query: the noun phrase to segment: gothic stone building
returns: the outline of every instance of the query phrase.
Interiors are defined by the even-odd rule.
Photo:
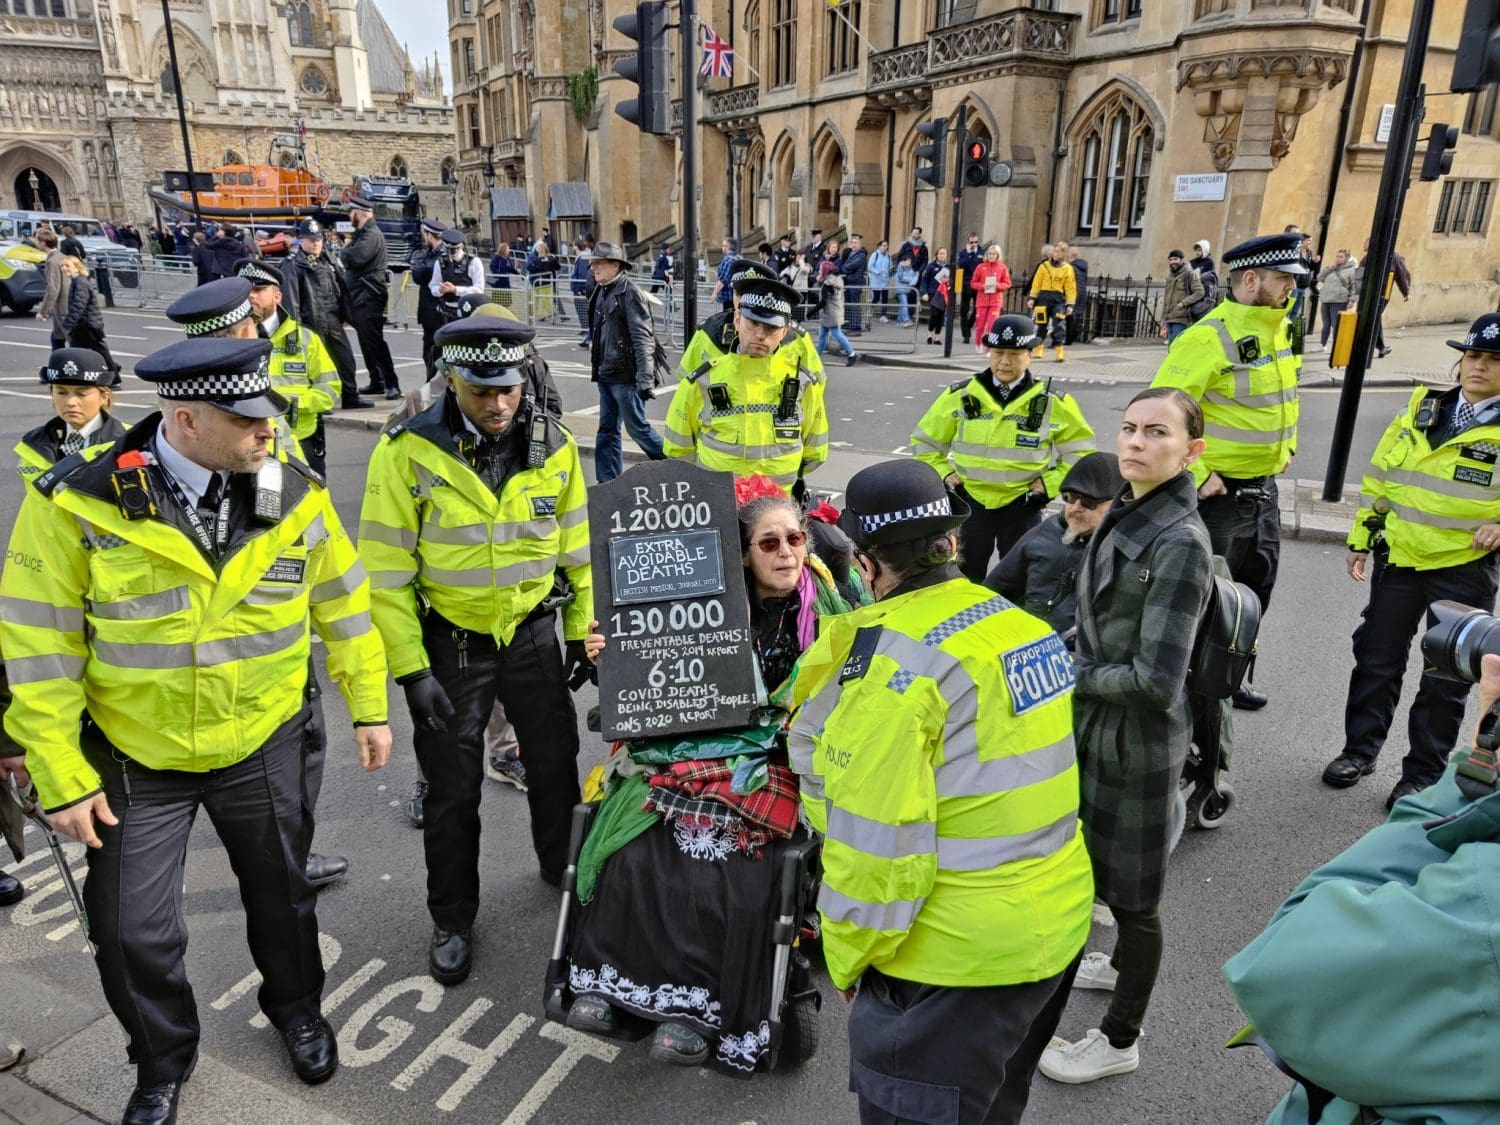
[[[916,180],[917,124],[966,108],[969,129],[1014,169],[1009,186],[965,190],[959,227],[1000,243],[1009,261],[1029,267],[1047,241],[1066,237],[1090,263],[1093,275],[1162,275],[1167,251],[1207,238],[1215,254],[1246,237],[1296,223],[1337,247],[1359,254],[1370,229],[1385,146],[1381,109],[1393,101],[1410,20],[1411,0],[1034,0],[747,0],[702,0],[701,18],[737,50],[733,79],[709,78],[702,98],[700,228],[710,249],[732,225],[731,183],[738,185],[739,233],[756,240],[789,231],[801,244],[811,229],[859,231],[869,244],[888,234],[894,247],[917,224],[933,246],[949,244],[951,192],[934,192]],[[642,136],[612,112],[635,88],[610,72],[632,46],[611,25],[634,4],[618,0],[450,0],[462,207],[477,219],[492,183],[491,220],[530,229],[594,227],[600,235],[633,243],[680,230],[676,140]],[[1398,241],[1418,283],[1411,302],[1392,307],[1391,322],[1461,320],[1496,306],[1500,233],[1490,227],[1500,163],[1495,91],[1457,97],[1446,92],[1463,6],[1439,4],[1426,63],[1427,123],[1446,121],[1463,129],[1452,174],[1436,183],[1412,183]],[[743,170],[731,167],[729,139],[749,140]],[[589,211],[564,225],[558,208]]]
[[[355,174],[403,172],[447,202],[454,167],[451,110],[445,103],[438,60],[414,66],[371,0],[173,0],[173,30],[197,169],[210,169],[222,163],[265,161],[273,134],[293,131],[300,117],[307,126],[310,156],[331,183],[348,183]],[[0,206],[71,211],[106,219],[150,222],[154,215],[145,191],[165,170],[184,166],[161,6],[141,0],[0,0]]]

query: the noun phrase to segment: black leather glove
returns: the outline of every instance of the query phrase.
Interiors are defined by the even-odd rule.
[[[592,661],[587,658],[584,641],[567,641],[564,660],[565,674],[568,678],[568,688],[575,693],[586,682],[597,683],[597,671]]]
[[[1033,507],[1044,507],[1048,502],[1048,497],[1045,492],[1039,492],[1028,489],[1026,496],[1026,502]]]
[[[638,387],[638,396],[644,400],[654,400],[656,396],[656,389],[653,385],[646,387]]]
[[[806,509],[808,506],[808,500],[809,492],[805,479],[799,476],[791,488],[790,494],[800,507]]]
[[[447,721],[455,716],[455,711],[444,690],[431,671],[427,669],[410,677],[403,678],[402,686],[414,724],[421,728],[438,732],[447,731]]]

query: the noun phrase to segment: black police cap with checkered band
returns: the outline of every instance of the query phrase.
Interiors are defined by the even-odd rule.
[[[454,374],[474,385],[503,388],[518,386],[524,381],[520,368],[526,357],[525,345],[535,337],[535,331],[531,326],[499,317],[469,316],[444,325],[434,336],[442,360]]]
[[[215,280],[197,287],[176,300],[165,310],[168,318],[182,326],[189,337],[205,336],[246,319],[252,314],[249,299],[251,283],[240,276]]]
[[[733,283],[733,290],[739,299],[739,313],[746,319],[775,327],[785,326],[791,320],[794,307],[802,299],[795,289],[776,279],[750,273]]]
[[[150,384],[161,398],[176,401],[203,401],[229,413],[252,418],[268,418],[284,414],[288,407],[286,399],[272,389],[269,367],[272,346],[269,340],[213,337],[181,340],[144,358],[135,366],[135,374]]]
[[[1487,313],[1476,319],[1462,341],[1450,340],[1446,342],[1449,347],[1462,351],[1475,351],[1493,354],[1500,354],[1500,313]]]
[[[39,382],[46,385],[67,385],[109,387],[117,386],[120,381],[118,374],[110,369],[103,358],[93,350],[80,348],[63,348],[52,351],[46,365],[39,371]]]
[[[871,546],[912,540],[957,528],[968,518],[971,510],[965,501],[948,490],[936,470],[923,462],[909,459],[880,463],[861,470],[851,478],[846,488],[844,508],[837,523],[858,545]]]
[[[1309,275],[1300,253],[1303,235],[1296,231],[1253,238],[1225,251],[1222,262],[1225,271],[1230,272],[1250,268],[1268,269],[1293,275],[1300,278]]]
[[[982,338],[982,343],[985,348],[1006,349],[1029,349],[1038,342],[1035,322],[1029,317],[1013,314],[1006,314],[997,318]]]
[[[235,275],[248,281],[253,289],[273,285],[281,288],[284,283],[283,275],[278,268],[263,260],[247,258],[241,258],[235,264]]]
[[[756,277],[772,280],[779,280],[779,274],[775,269],[768,265],[755,260],[744,258],[737,258],[730,267],[729,279],[731,286],[747,278]]]

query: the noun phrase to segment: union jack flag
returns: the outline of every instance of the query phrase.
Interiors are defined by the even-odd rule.
[[[719,76],[733,78],[734,51],[727,41],[721,38],[705,23],[704,28],[703,60],[700,69],[700,74],[708,77]]]

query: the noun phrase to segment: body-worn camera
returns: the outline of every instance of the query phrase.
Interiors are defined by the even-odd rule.
[[[1241,517],[1246,518],[1256,515],[1262,504],[1270,501],[1270,493],[1266,488],[1258,486],[1245,486],[1236,490],[1233,497],[1236,508],[1236,513]]]
[[[1483,610],[1452,601],[1434,602],[1428,609],[1434,622],[1421,639],[1421,649],[1427,674],[1465,683],[1476,683],[1481,677],[1481,658],[1488,653],[1500,654],[1500,619]]]

